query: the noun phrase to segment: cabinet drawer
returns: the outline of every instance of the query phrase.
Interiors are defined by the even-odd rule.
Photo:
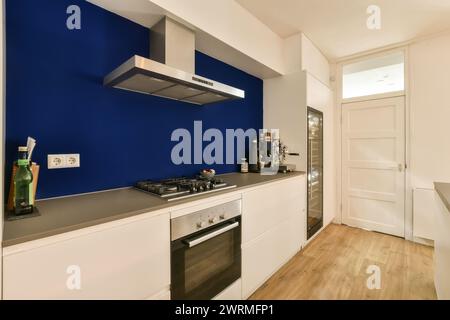
[[[151,217],[117,226],[66,240],[8,255],[4,257],[4,299],[144,299],[159,292],[170,285],[170,236],[169,213]]]
[[[301,240],[304,233],[301,221],[302,215],[299,214],[275,227],[270,230],[252,242],[242,248],[242,295],[245,300],[272,275],[300,250]]]
[[[243,228],[242,232],[244,244],[254,239],[273,227],[295,215],[301,213],[305,206],[306,201],[305,184],[304,176],[299,178],[285,181],[247,192],[243,194]]]

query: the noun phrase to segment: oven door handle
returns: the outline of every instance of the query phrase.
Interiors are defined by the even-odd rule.
[[[239,227],[239,222],[234,223],[220,229],[214,231],[203,236],[196,238],[192,240],[188,240],[182,241],[185,243],[191,248],[209,240],[224,233],[236,228]]]

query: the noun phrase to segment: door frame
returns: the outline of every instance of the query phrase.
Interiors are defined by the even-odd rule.
[[[404,232],[406,240],[413,240],[413,192],[411,180],[411,164],[410,160],[411,144],[410,131],[411,133],[410,122],[410,83],[409,50],[409,46],[400,46],[395,48],[371,54],[363,54],[347,60],[339,61],[336,65],[336,106],[337,110],[336,123],[336,145],[337,159],[336,172],[337,181],[336,183],[338,203],[337,208],[338,212],[334,221],[335,223],[342,224],[342,205],[343,201],[342,196],[342,181],[343,183],[342,168],[342,104],[352,102],[361,102],[371,100],[403,96],[405,97],[405,160],[406,167],[405,172],[405,211],[404,215],[405,219],[404,224],[405,228]],[[403,52],[405,59],[405,67],[404,74],[405,86],[404,91],[394,92],[361,97],[349,99],[343,99],[342,94],[343,82],[342,84],[343,68],[345,65],[390,54],[396,52]]]

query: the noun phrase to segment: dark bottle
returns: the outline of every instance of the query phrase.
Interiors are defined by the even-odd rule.
[[[32,186],[33,176],[29,164],[27,147],[19,147],[19,154],[17,164],[18,167],[14,179],[14,213],[17,215],[29,214],[33,212],[33,206],[34,204],[32,192],[33,188]]]

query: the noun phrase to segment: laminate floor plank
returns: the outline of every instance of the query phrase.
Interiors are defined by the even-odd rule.
[[[277,272],[249,298],[257,300],[273,299],[280,300],[343,300],[347,299],[358,300],[365,299],[376,300],[381,299],[385,300],[392,299],[408,300],[419,299],[436,299],[433,271],[433,248],[396,237],[341,225],[332,224],[325,229],[299,253]],[[376,266],[380,268],[381,274],[381,289],[369,289],[367,285],[368,278],[372,275],[366,272],[370,266]]]

